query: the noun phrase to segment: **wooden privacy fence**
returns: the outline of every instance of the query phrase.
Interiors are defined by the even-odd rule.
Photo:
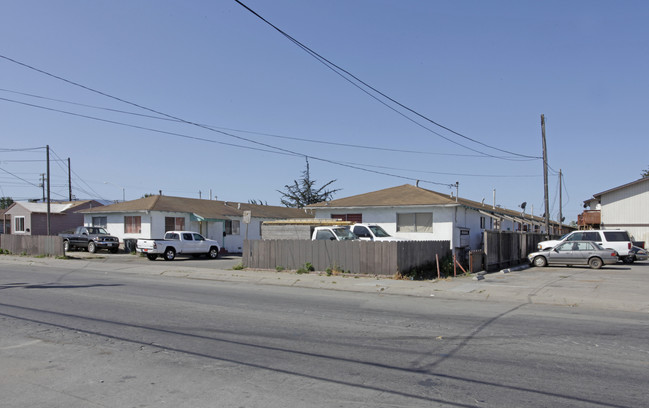
[[[545,234],[509,231],[499,231],[489,230],[484,232],[485,269],[491,271],[516,265],[527,262],[526,258],[528,254],[537,250],[537,244],[545,239]]]
[[[4,234],[0,236],[0,248],[7,250],[14,254],[43,255],[56,256],[63,256],[64,252],[63,241],[62,237],[57,236],[35,235],[24,235]]]
[[[278,267],[289,269],[298,269],[303,267],[307,262],[312,264],[316,271],[325,271],[329,268],[347,271],[359,274],[393,275],[398,272],[405,273],[415,268],[434,263],[436,254],[442,258],[450,253],[450,241],[405,241],[383,242],[360,241],[262,240],[248,240],[244,242],[243,265],[250,268],[271,269]]]

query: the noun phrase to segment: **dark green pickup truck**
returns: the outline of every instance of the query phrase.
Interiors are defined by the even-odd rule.
[[[77,248],[86,249],[91,253],[95,253],[98,249],[106,249],[115,254],[119,248],[119,238],[112,236],[102,227],[85,227],[81,226],[76,228],[75,232],[72,234],[58,234],[63,238],[65,251],[71,251]]]

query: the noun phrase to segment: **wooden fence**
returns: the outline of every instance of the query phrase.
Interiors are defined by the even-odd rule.
[[[491,271],[521,264],[527,262],[527,255],[537,250],[537,244],[542,241],[546,240],[546,234],[508,231],[500,231],[488,230],[484,232],[485,270]]]
[[[244,242],[243,265],[250,268],[271,269],[278,267],[289,269],[298,269],[304,266],[307,262],[312,264],[316,271],[325,271],[329,268],[360,274],[383,275],[391,276],[398,272],[406,273],[412,269],[433,264],[437,255],[442,258],[450,253],[450,241],[405,241],[383,242],[361,241],[342,241],[280,240],[248,240]]]
[[[57,256],[64,256],[63,238],[57,236],[35,235],[25,235],[3,234],[0,237],[0,248],[8,251],[14,254],[40,255]]]

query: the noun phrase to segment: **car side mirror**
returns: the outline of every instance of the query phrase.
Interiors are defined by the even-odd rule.
[[[331,237],[328,239],[332,240],[336,240],[335,237]]]

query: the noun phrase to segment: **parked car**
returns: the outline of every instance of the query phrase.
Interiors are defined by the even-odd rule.
[[[74,232],[70,234],[63,233],[58,235],[63,237],[64,247],[64,251],[71,251],[77,248],[87,249],[89,253],[94,253],[100,249],[106,249],[113,253],[117,252],[119,248],[119,238],[112,236],[102,227],[87,227],[81,226],[76,228]]]
[[[334,240],[341,241],[354,240],[358,240],[358,238],[351,230],[349,226],[333,226],[329,227],[315,227],[312,236],[312,240]]]
[[[138,239],[136,251],[146,254],[147,258],[152,261],[161,256],[167,261],[174,260],[178,254],[189,255],[197,257],[204,254],[213,259],[219,258],[220,246],[217,241],[204,238],[201,234],[190,231],[167,231],[165,235],[164,239]]]
[[[615,229],[609,230],[592,230],[574,231],[565,235],[558,240],[541,241],[537,246],[539,250],[545,250],[554,247],[563,242],[581,241],[581,240],[594,242],[605,248],[609,248],[613,249],[619,254],[620,260],[626,263],[631,263],[634,261],[633,257],[629,256],[629,252],[633,245],[627,231]]]
[[[637,246],[633,246],[630,251],[629,256],[633,258],[633,261],[646,261],[649,257],[647,250]]]
[[[561,243],[555,247],[545,250],[532,253],[528,255],[528,259],[531,264],[538,267],[543,267],[551,264],[568,265],[587,265],[594,269],[599,269],[605,264],[615,264],[618,260],[618,254],[615,250],[609,249],[605,249],[597,243],[590,241],[569,241]]]
[[[352,232],[362,240],[379,241],[399,241],[402,239],[389,235],[381,226],[374,224],[359,224],[361,223],[352,225]]]

